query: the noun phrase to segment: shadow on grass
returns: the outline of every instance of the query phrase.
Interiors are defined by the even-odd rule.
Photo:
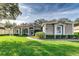
[[[42,44],[41,42],[35,41],[19,42],[14,42],[16,41],[12,42],[4,42],[6,41],[0,43],[0,55],[5,56],[15,56],[13,55],[20,56],[54,56],[52,55],[57,56],[63,56],[68,55],[66,56],[73,55],[79,55],[79,47],[72,46],[61,44],[58,45],[54,44]]]

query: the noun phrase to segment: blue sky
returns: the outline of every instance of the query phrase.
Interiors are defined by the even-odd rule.
[[[32,22],[37,19],[44,19],[49,20],[61,18],[69,18],[71,20],[76,20],[74,19],[79,18],[79,4],[77,3],[26,3],[22,4],[23,3],[19,4],[19,8],[22,13],[22,15],[18,16],[17,19],[18,22]]]

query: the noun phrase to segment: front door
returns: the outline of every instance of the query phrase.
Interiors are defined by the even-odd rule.
[[[63,27],[64,26],[60,25],[58,26],[57,27],[57,35],[62,35],[63,33]]]

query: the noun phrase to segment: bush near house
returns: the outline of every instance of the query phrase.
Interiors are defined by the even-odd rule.
[[[46,39],[79,39],[79,35],[74,35],[76,34],[72,35],[46,35]]]
[[[36,32],[35,35],[36,38],[43,39],[45,38],[45,33],[43,32]]]
[[[54,39],[54,35],[46,35],[46,39],[50,39],[48,38],[53,39]]]
[[[77,33],[74,33],[74,35],[79,35],[79,32],[75,32]]]

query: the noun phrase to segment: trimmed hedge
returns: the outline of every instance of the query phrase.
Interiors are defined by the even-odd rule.
[[[79,32],[75,32],[77,33],[74,33],[74,35],[79,35]]]
[[[54,39],[54,35],[46,35],[46,39]]]
[[[46,35],[46,39],[79,39],[79,35]]]
[[[37,32],[36,31],[35,36],[40,39],[44,39],[45,37],[45,33],[43,32]]]

